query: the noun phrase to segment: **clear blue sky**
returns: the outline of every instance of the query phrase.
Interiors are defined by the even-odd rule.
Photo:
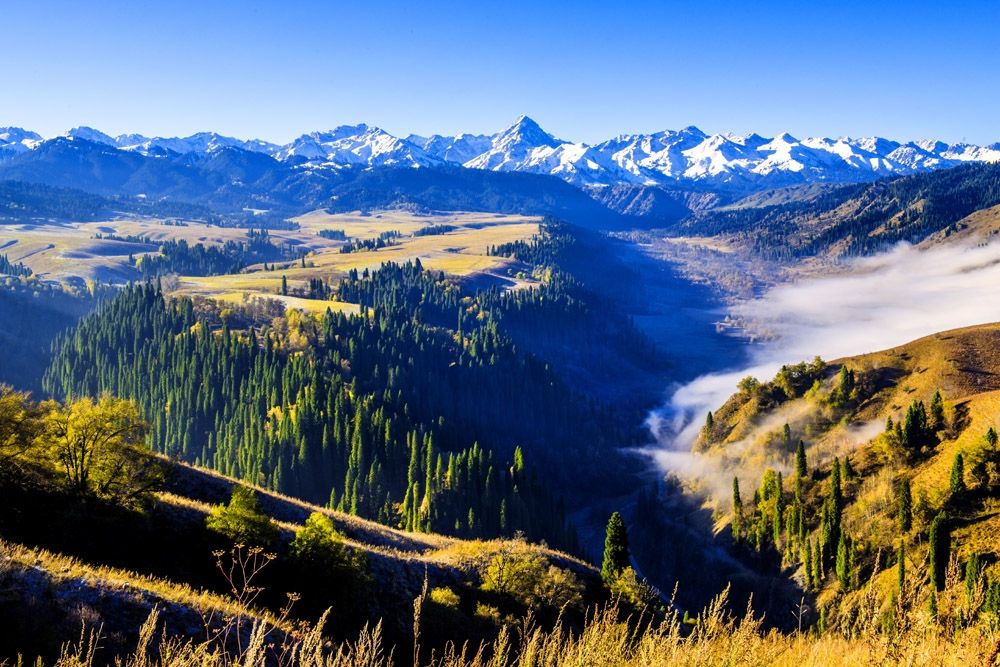
[[[865,2],[637,2],[607,1],[402,2],[331,0],[320,2],[49,2],[6,3],[0,40],[0,125],[21,125],[50,137],[76,125],[91,125],[113,134],[132,132],[171,136],[210,128],[226,134],[284,142],[303,132],[364,121],[397,133],[494,132],[525,112],[558,137],[593,142],[616,134],[697,125],[707,131],[755,131],[768,135],[787,130],[797,135],[880,135],[902,139],[931,137],[982,143],[1000,141],[1000,1]]]

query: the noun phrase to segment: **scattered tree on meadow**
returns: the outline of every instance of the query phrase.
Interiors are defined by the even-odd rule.
[[[935,590],[940,591],[944,589],[946,569],[950,555],[950,537],[945,516],[942,511],[932,521],[929,532],[929,571],[931,583]]]
[[[950,491],[953,496],[960,496],[966,489],[964,474],[964,459],[962,453],[960,452],[955,455],[952,466],[950,476]]]
[[[607,523],[605,545],[601,571],[602,577],[606,583],[610,584],[629,564],[628,536],[624,522],[619,512],[614,512]]]
[[[796,475],[798,479],[804,479],[808,474],[808,469],[804,441],[800,439],[796,451]]]

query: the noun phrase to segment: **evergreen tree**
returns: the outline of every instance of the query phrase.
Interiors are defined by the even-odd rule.
[[[982,573],[982,563],[979,553],[973,553],[966,564],[964,581],[967,601],[971,604],[974,599],[980,584],[980,580]]]
[[[936,391],[933,396],[931,401],[929,414],[928,425],[931,432],[936,432],[944,428],[945,423],[943,399],[940,391]]]
[[[618,512],[614,512],[609,519],[607,526],[604,553],[601,571],[603,580],[610,585],[629,565],[629,556],[627,532],[622,518]]]
[[[839,583],[842,590],[848,590],[850,586],[850,579],[851,575],[850,564],[851,561],[849,552],[850,546],[850,540],[842,532],[837,546],[835,571]]]
[[[899,483],[897,493],[897,514],[899,529],[902,534],[906,534],[912,528],[912,499],[910,481],[908,478],[902,478]]]
[[[843,471],[845,479],[853,479],[858,475],[851,464],[849,456],[845,454],[845,457],[843,463]]]
[[[963,456],[959,451],[955,456],[951,470],[950,479],[950,491],[953,496],[960,496],[966,489],[964,477],[964,461]]]
[[[796,479],[803,479],[807,476],[808,472],[807,462],[804,441],[800,439],[796,451]]]
[[[732,531],[734,539],[739,540],[743,535],[743,504],[740,493],[738,477],[734,476],[733,481],[733,502]]]
[[[945,581],[945,575],[950,553],[950,537],[945,516],[942,511],[932,521],[929,532],[929,570],[931,583],[934,589],[938,591],[943,590]]]

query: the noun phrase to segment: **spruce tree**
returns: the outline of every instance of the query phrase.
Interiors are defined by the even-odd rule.
[[[944,588],[946,570],[950,553],[950,537],[946,523],[946,517],[942,511],[932,521],[929,532],[929,571],[931,583],[934,589],[940,591]]]
[[[740,493],[738,477],[734,476],[733,481],[733,506],[732,531],[734,539],[739,540],[743,535],[743,505]]]
[[[953,496],[960,496],[966,489],[964,478],[964,461],[963,456],[960,452],[955,455],[951,471],[950,480],[950,489]]]
[[[982,565],[980,557],[978,553],[973,553],[966,564],[964,581],[967,600],[971,604],[979,586],[982,569]]]
[[[602,578],[609,586],[629,564],[629,557],[627,531],[622,518],[618,512],[614,512],[609,519],[606,530],[606,535],[604,553],[601,570]]]
[[[797,479],[803,479],[807,476],[808,472],[807,462],[804,441],[800,438],[796,451],[796,475]]]
[[[843,533],[841,533],[836,553],[836,563],[835,570],[839,584],[842,590],[848,590],[850,583],[850,556],[849,551],[850,547],[849,540]]]
[[[929,428],[931,432],[936,432],[944,428],[945,424],[943,400],[940,391],[936,391],[932,398],[930,406],[929,423]]]

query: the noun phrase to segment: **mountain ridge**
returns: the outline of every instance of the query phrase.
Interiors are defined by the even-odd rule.
[[[623,184],[650,186],[689,185],[720,187],[741,190],[821,182],[864,182],[887,176],[920,173],[972,162],[1000,162],[1000,142],[982,145],[926,139],[902,142],[881,137],[807,137],[801,140],[786,132],[770,138],[758,134],[706,133],[693,125],[678,130],[625,134],[594,144],[558,139],[528,116],[521,116],[509,127],[491,135],[396,136],[380,128],[362,123],[307,133],[282,146],[258,139],[239,139],[205,131],[185,137],[149,137],[139,134],[125,134],[114,137],[89,127],[76,127],[57,137],[48,138],[17,127],[0,127],[0,162],[36,150],[61,138],[82,139],[123,151],[157,157],[175,154],[206,154],[230,147],[262,154],[301,169],[339,169],[350,166],[374,167],[384,166],[419,168],[446,165],[497,171],[513,171],[551,175],[578,186],[600,187]]]

